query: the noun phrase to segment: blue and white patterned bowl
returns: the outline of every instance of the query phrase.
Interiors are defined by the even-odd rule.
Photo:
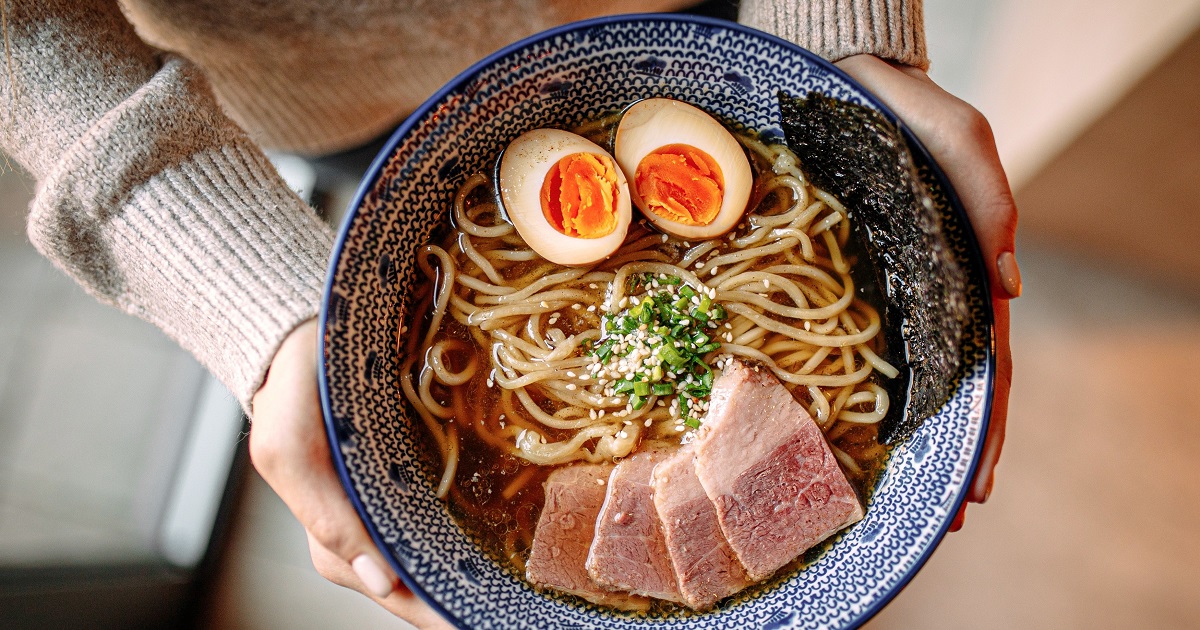
[[[815,90],[889,113],[879,101],[830,64],[792,44],[731,23],[678,15],[645,15],[598,19],[557,28],[501,50],[460,75],[423,105],[392,137],[370,170],[341,229],[334,252],[321,317],[323,331],[321,393],[334,461],[351,498],[373,539],[408,586],[460,628],[839,628],[863,624],[905,586],[944,536],[973,476],[989,414],[994,371],[990,305],[978,255],[964,215],[944,181],[943,223],[953,244],[971,271],[974,324],[968,334],[965,372],[951,401],[893,453],[862,521],[847,531],[815,562],[700,615],[630,616],[537,591],[489,558],[459,527],[433,492],[440,472],[427,469],[418,453],[423,442],[398,388],[397,331],[407,316],[416,271],[414,254],[446,216],[458,184],[469,174],[488,170],[500,149],[523,131],[544,126],[567,127],[614,110],[642,97],[673,96],[768,135],[782,136],[776,94],[780,89],[797,96]],[[936,183],[943,176],[910,134],[917,158]]]

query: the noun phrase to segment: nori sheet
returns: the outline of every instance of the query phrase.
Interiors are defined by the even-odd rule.
[[[786,143],[799,157],[803,170],[817,186],[836,196],[846,207],[855,228],[855,238],[874,264],[878,291],[884,301],[884,325],[888,332],[888,360],[900,362],[910,372],[906,414],[890,413],[881,425],[880,440],[889,443],[908,438],[924,420],[934,415],[953,394],[962,368],[962,340],[969,316],[966,274],[948,243],[931,193],[898,126],[875,110],[815,93],[797,99],[782,92],[778,95]],[[893,396],[893,410],[898,410],[897,397]]]

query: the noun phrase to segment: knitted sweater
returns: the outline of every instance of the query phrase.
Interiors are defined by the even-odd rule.
[[[129,0],[0,0],[5,55],[0,73],[0,146],[39,181],[27,224],[30,239],[38,249],[98,299],[154,323],[191,352],[246,405],[258,387],[279,343],[296,325],[316,314],[332,239],[330,229],[285,186],[261,152],[263,146],[317,155],[355,146],[390,129],[445,81],[480,57],[516,39],[565,22],[601,14],[677,8],[687,0],[577,2],[570,0],[280,0],[276,2]],[[920,0],[742,0],[740,21],[793,41],[833,60],[863,52],[926,67]]]

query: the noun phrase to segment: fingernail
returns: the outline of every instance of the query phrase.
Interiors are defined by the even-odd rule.
[[[1020,296],[1022,291],[1022,284],[1020,271],[1014,253],[1009,250],[1000,254],[997,259],[997,267],[1001,282],[1003,287],[1010,297],[1015,298]]]
[[[365,553],[356,557],[351,563],[351,567],[362,583],[372,594],[381,599],[387,597],[394,589],[394,584],[389,574],[372,558]]]

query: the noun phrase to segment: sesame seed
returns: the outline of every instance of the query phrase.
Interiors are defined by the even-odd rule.
[[[623,430],[617,433],[617,437],[621,439],[624,439],[628,437],[628,435],[626,431]]]
[[[704,261],[699,261],[695,263],[695,268],[700,269],[702,269],[705,265]]]
[[[577,390],[577,385],[573,383],[570,383],[566,385],[566,389],[573,391]]]
[[[605,485],[605,479],[601,478],[597,478],[599,479],[596,479],[597,485],[601,485],[601,486]]]
[[[811,321],[809,320],[805,320],[804,323],[804,327],[806,331],[811,331]]]
[[[710,270],[710,274],[715,276],[719,272],[719,268],[718,267],[714,267]]]
[[[546,301],[541,301],[538,305],[542,308],[548,308],[548,305]]]
[[[596,308],[596,306],[594,305],[589,305],[586,310],[589,312],[595,312]]]
[[[597,289],[598,287],[599,286],[595,283],[589,283],[588,287],[591,289]]]
[[[582,304],[576,303],[570,307],[574,310],[578,310],[582,308]]]
[[[770,284],[769,279],[765,278],[764,277],[763,282],[765,288],[770,288]]]

